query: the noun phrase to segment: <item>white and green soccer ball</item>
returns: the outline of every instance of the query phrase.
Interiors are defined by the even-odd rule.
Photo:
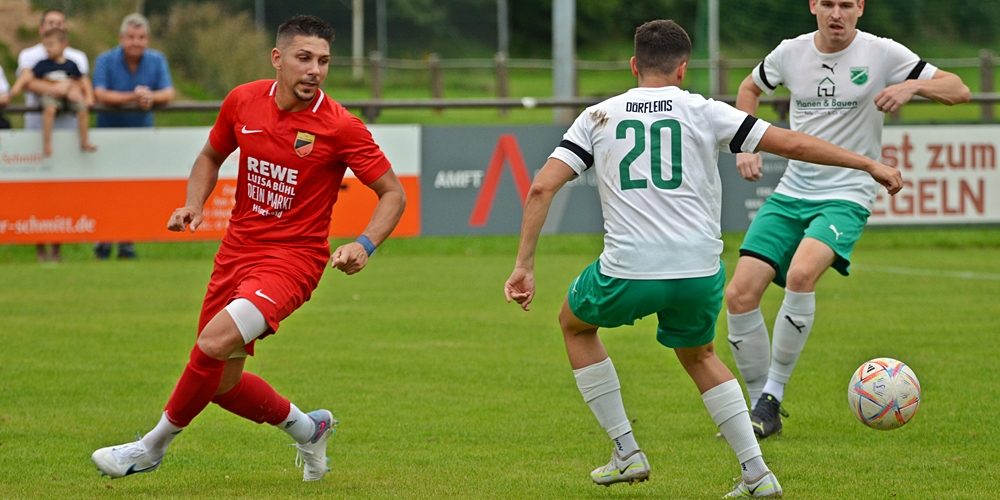
[[[921,389],[917,378],[912,369],[902,362],[891,358],[875,358],[864,363],[854,371],[848,389],[848,401],[852,412],[859,421],[872,428],[880,430],[889,430],[898,428],[909,422],[918,410],[921,399]]]

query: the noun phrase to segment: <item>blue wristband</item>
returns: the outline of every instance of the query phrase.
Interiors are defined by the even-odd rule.
[[[368,256],[371,256],[376,250],[376,245],[365,235],[363,234],[358,237],[355,241],[361,244],[364,248]]]

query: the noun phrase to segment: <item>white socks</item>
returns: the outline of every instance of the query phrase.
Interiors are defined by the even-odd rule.
[[[746,313],[738,314],[727,312],[728,338],[733,356],[741,376],[747,388],[751,408],[755,405],[760,396],[768,376],[768,368],[770,364],[770,342],[768,336],[768,331],[761,312],[758,308]]]
[[[764,474],[768,469],[762,458],[762,454],[751,425],[748,409],[738,382],[733,379],[712,388],[702,394],[703,401],[713,421],[736,455],[741,465],[744,480],[749,480],[757,478]]]
[[[620,391],[620,383],[610,357],[600,362],[573,371],[579,389],[584,400],[590,408],[601,426],[613,441],[620,456],[624,456],[638,448],[633,435],[630,423],[625,413]]]
[[[763,392],[771,395],[780,403],[784,398],[783,396],[785,385],[784,383],[781,383],[769,378],[766,383],[763,389]]]
[[[316,431],[314,422],[308,415],[304,413],[293,404],[290,403],[290,409],[289,414],[285,420],[275,426],[287,433],[297,442],[301,444],[306,442],[312,438]]]
[[[788,383],[794,367],[802,352],[811,330],[815,316],[815,292],[809,292],[803,293],[787,290],[774,325],[772,350],[771,355],[772,359],[768,375],[769,379],[782,385],[782,394],[784,384]],[[778,399],[782,399],[779,395],[771,393]]]
[[[167,448],[172,441],[183,429],[170,422],[164,412],[156,426],[141,438],[141,442],[154,460],[161,458],[165,453]],[[290,435],[299,443],[304,443],[311,439],[315,431],[315,425],[310,417],[297,408],[294,404],[290,404],[290,411],[288,417],[282,422],[275,426],[283,430]]]
[[[164,455],[169,444],[184,428],[175,425],[168,420],[165,411],[156,426],[141,438],[141,442],[145,447],[148,453],[157,460]]]
[[[784,298],[773,327],[773,342],[769,342],[767,329],[759,308],[743,314],[727,313],[729,332],[728,338],[736,364],[747,388],[751,409],[755,406],[762,393],[772,394],[779,401],[783,400],[784,389],[803,350],[815,319],[815,292],[797,292],[786,289]]]

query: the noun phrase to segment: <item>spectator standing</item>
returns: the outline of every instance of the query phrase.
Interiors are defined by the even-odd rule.
[[[25,105],[29,107],[40,107],[40,94],[64,98],[68,95],[74,86],[72,81],[53,82],[41,79],[35,79],[26,86]],[[41,61],[48,57],[45,47],[40,43],[24,49],[19,53],[16,77],[25,71],[31,71]],[[39,36],[52,29],[69,30],[68,22],[64,12],[58,9],[47,9],[40,18]],[[61,261],[61,248],[59,242],[48,243],[37,243],[36,248],[39,261]],[[68,46],[63,53],[65,58],[76,64],[82,75],[89,75],[89,62],[86,53]],[[53,125],[54,129],[78,129],[78,116],[74,112],[56,115]],[[39,130],[42,128],[42,118],[39,112],[29,112],[24,115],[25,129]]]
[[[123,18],[119,34],[119,46],[102,53],[96,58],[93,82],[97,102],[103,106],[122,109],[97,112],[97,127],[153,127],[153,107],[167,104],[174,99],[175,93],[166,58],[162,52],[149,48],[149,22],[142,14],[134,13]],[[118,259],[131,259],[137,257],[132,242],[120,242],[118,246]],[[95,256],[99,259],[109,259],[112,249],[112,243],[102,242],[95,246]]]

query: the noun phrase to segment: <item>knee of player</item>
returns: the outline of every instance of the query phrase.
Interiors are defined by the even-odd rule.
[[[226,360],[238,346],[242,339],[236,331],[235,336],[219,329],[206,328],[199,336],[197,342],[198,347],[207,355],[215,359]]]
[[[731,313],[741,314],[751,311],[759,306],[761,297],[748,288],[742,286],[732,281],[727,287],[725,291],[725,298],[727,311]]]
[[[788,271],[786,275],[786,290],[801,292],[809,292],[814,290],[819,277],[816,273],[808,269],[802,267],[792,266]]]

